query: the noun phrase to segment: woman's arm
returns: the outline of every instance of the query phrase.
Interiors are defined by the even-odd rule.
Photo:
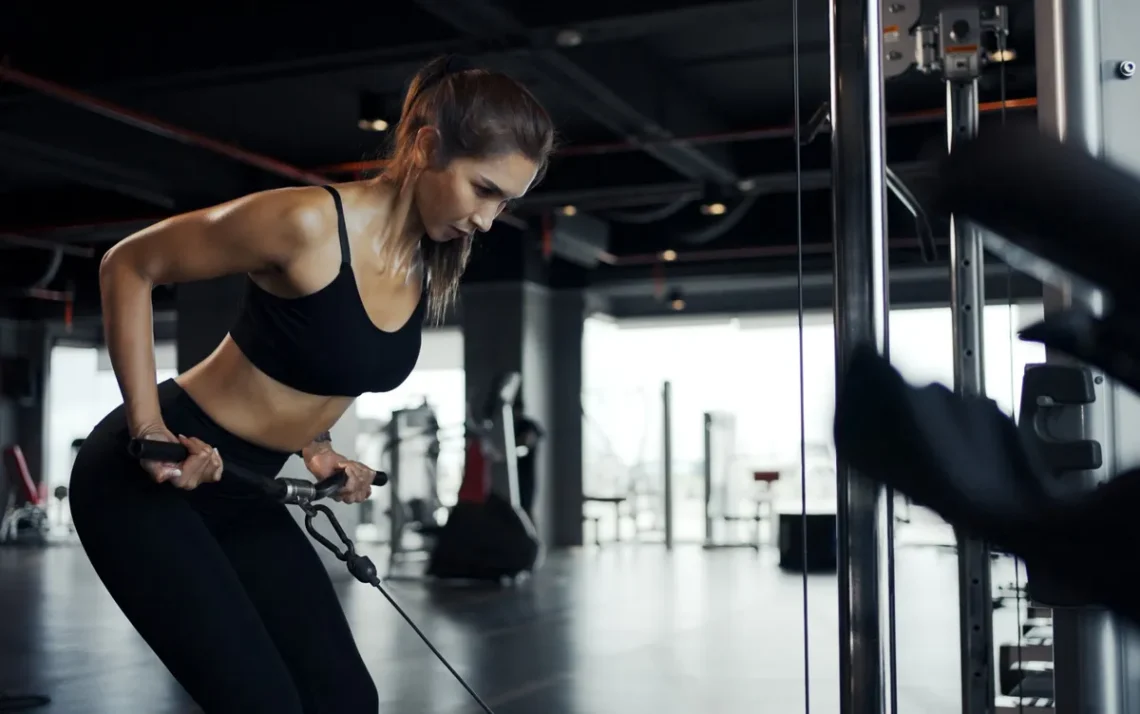
[[[169,218],[124,239],[105,254],[100,266],[100,282],[105,336],[111,363],[123,396],[130,431],[134,435],[162,425],[157,392],[151,291],[155,285],[182,283],[233,274],[286,270],[308,245],[326,235],[327,220],[317,199],[325,193],[318,188],[280,189],[251,195],[217,206]]]
[[[320,434],[298,454],[303,460],[307,469],[319,480],[327,479],[342,469],[347,477],[347,482],[342,491],[335,496],[335,500],[347,503],[360,503],[369,498],[376,473],[373,469],[353,459],[348,458],[336,452],[332,446],[330,433],[327,431]]]
[[[301,450],[298,454],[308,466],[314,458],[319,461],[321,457],[331,454],[340,458],[332,448],[331,436],[330,432],[325,431],[315,437],[312,442]]]

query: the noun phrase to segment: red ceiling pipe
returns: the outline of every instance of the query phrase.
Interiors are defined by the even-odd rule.
[[[383,160],[348,162],[317,168],[315,172],[298,168],[285,163],[217,140],[111,103],[61,85],[0,64],[0,78],[112,119],[185,144],[206,149],[240,162],[298,182],[317,185],[327,182],[327,174],[364,172],[382,168],[387,163]],[[723,143],[791,137],[795,128],[789,124],[744,130],[693,135],[662,140],[633,142],[626,141],[592,144],[571,145],[560,150],[561,155],[586,155],[636,151],[647,147],[663,145]],[[984,103],[978,106],[981,113],[1037,107],[1036,96]],[[898,114],[888,118],[888,125],[899,125],[945,117],[944,107]]]
[[[659,140],[631,141],[620,141],[604,143],[569,145],[559,150],[557,155],[568,156],[593,155],[638,151],[650,147],[711,144],[789,138],[794,136],[794,125],[776,125],[751,129],[691,135]],[[887,118],[887,126],[899,126],[944,119],[946,112],[944,107],[897,114]],[[330,174],[357,174],[382,168],[385,162],[380,160],[341,163],[320,167],[316,170]],[[1037,106],[1037,97],[1027,97],[979,104],[979,113],[1033,108]]]
[[[142,222],[157,222],[170,217],[170,213],[157,213],[129,218],[99,219],[91,219],[73,223],[46,224],[6,227],[2,229],[11,233],[24,234],[50,234],[62,231],[77,231],[105,229],[116,227],[125,227]]]
[[[785,138],[793,138],[795,125],[780,125],[742,130],[702,134],[659,140],[649,140],[640,142],[622,141],[594,144],[570,145],[559,151],[560,155],[568,156],[583,155],[594,155],[634,151],[647,147],[684,144],[689,145],[713,144]],[[899,126],[943,119],[946,113],[944,107],[897,114],[887,118],[887,126]],[[1037,98],[1031,97],[983,103],[979,105],[979,112],[984,113],[1037,107]]]
[[[321,185],[329,182],[329,177],[320,173],[298,168],[278,160],[225,143],[204,135],[111,103],[48,80],[34,76],[0,64],[0,80],[5,80],[52,97],[58,100],[163,137],[169,138],[184,144],[208,150],[237,161],[303,184]],[[505,212],[498,217],[501,222],[521,230],[526,228],[526,222],[509,212]]]
[[[63,102],[166,138],[188,145],[208,150],[231,159],[300,183],[319,185],[327,182],[328,178],[318,173],[297,168],[288,164],[217,140],[204,135],[111,103],[48,80],[40,78],[0,64],[0,79],[49,96]]]
[[[43,300],[70,303],[74,300],[74,293],[70,291],[64,291],[52,290],[41,288],[30,288],[23,291],[23,294],[29,297]]]

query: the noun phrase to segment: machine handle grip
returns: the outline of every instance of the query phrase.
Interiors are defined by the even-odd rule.
[[[130,457],[142,461],[155,461],[181,463],[189,457],[189,451],[183,444],[146,439],[132,438],[127,445],[127,452]],[[226,466],[225,473],[263,492],[271,498],[279,499],[283,497],[286,488],[284,484],[274,479],[264,477],[235,466]]]
[[[283,478],[271,479],[250,473],[240,467],[231,465],[226,467],[226,472],[266,492],[270,497],[289,503],[313,502],[333,497],[340,493],[347,483],[347,473],[340,471],[316,483],[298,479]],[[141,460],[180,463],[188,458],[189,452],[183,444],[136,438],[130,440],[127,446],[127,452],[133,459]],[[388,483],[388,475],[377,471],[372,483],[377,486],[382,486]]]
[[[312,500],[316,501],[335,496],[346,486],[348,478],[344,471],[338,471],[333,475],[314,484],[314,492]]]
[[[134,438],[128,443],[127,451],[130,456],[141,461],[154,461],[180,463],[188,459],[189,451],[185,446],[179,443]]]

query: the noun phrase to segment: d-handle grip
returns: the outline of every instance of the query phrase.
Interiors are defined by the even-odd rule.
[[[127,451],[130,456],[141,461],[152,461],[178,463],[185,461],[189,455],[189,450],[183,445],[179,443],[134,438],[128,443]]]

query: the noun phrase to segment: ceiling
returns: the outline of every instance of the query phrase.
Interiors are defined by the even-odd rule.
[[[25,3],[10,11],[0,35],[4,60],[0,84],[0,276],[8,288],[0,302],[5,314],[32,318],[59,313],[58,297],[73,296],[77,310],[98,310],[97,259],[114,241],[155,220],[259,190],[305,182],[350,179],[373,166],[384,135],[358,127],[363,92],[396,102],[419,64],[443,52],[461,52],[485,66],[508,71],[529,85],[557,119],[562,147],[546,179],[486,241],[488,246],[541,243],[543,220],[570,207],[609,226],[605,260],[586,268],[548,257],[558,279],[595,287],[641,285],[660,302],[661,284],[727,274],[779,277],[795,269],[797,227],[802,223],[806,266],[816,272],[830,269],[829,134],[809,122],[829,96],[828,1],[799,0],[799,106],[803,128],[801,196],[797,197],[792,0],[583,0],[542,4],[520,0],[411,0],[395,10],[380,3],[340,6],[234,0],[224,12],[204,9],[122,14],[109,24],[97,6],[70,11],[65,25],[54,6]],[[919,183],[945,147],[945,84],[913,70],[886,83],[888,162],[904,180]],[[980,85],[983,124],[1034,112],[1032,3],[1014,2],[1010,10],[1012,61],[988,67]],[[893,266],[921,264],[913,220],[900,201],[888,201]],[[469,280],[492,279],[493,246],[471,270]],[[725,205],[724,215],[708,215],[713,202]],[[677,259],[662,264],[661,252],[672,250]]]

